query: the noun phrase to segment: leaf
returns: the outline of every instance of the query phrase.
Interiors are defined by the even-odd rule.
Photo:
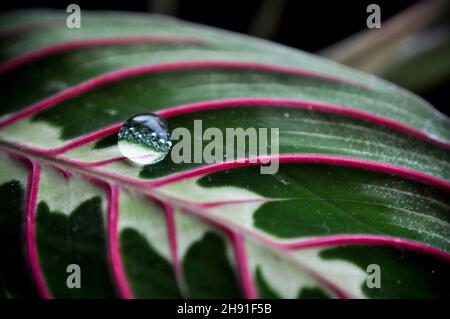
[[[82,29],[66,29],[64,15],[51,11],[20,11],[0,16],[1,51],[0,79],[3,101],[0,113],[0,208],[2,249],[1,281],[3,297],[33,296],[36,290],[44,298],[240,298],[443,298],[449,295],[450,227],[450,129],[449,120],[420,98],[388,82],[318,57],[257,39],[158,16],[83,12]],[[116,135],[124,120],[140,112],[154,112],[168,119],[171,129],[186,128],[193,133],[195,120],[202,120],[203,130],[215,127],[225,134],[227,128],[279,129],[279,169],[275,175],[260,174],[260,167],[277,154],[266,155],[224,141],[221,148],[227,153],[242,151],[246,159],[230,157],[212,164],[204,162],[175,164],[169,157],[158,164],[136,167],[119,154]],[[370,264],[381,266],[381,287],[370,289],[366,283]],[[71,263],[81,266],[81,288],[67,287]],[[269,140],[269,150],[276,146]]]

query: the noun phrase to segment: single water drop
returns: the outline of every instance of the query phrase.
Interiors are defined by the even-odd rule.
[[[156,114],[148,113],[136,115],[126,121],[118,133],[118,146],[121,153],[130,160],[140,165],[153,164],[162,161],[168,154],[172,145],[169,131],[167,121]]]

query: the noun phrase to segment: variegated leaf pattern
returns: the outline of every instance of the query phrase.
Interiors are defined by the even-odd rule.
[[[450,121],[418,96],[383,80],[312,55],[261,40],[159,16],[131,14],[83,12],[81,29],[66,29],[64,13],[50,11],[16,11],[0,15],[1,66],[0,151],[0,199],[2,256],[0,284],[2,297],[89,298],[436,298],[449,297],[450,225]],[[172,130],[180,126],[193,130],[193,120],[202,119],[204,128],[215,127],[224,132],[227,127],[279,128],[280,168],[275,175],[261,175],[259,169],[263,159],[248,151],[245,156],[257,162],[230,160],[214,163],[174,164],[169,157],[156,165],[137,167],[126,161],[118,151],[116,134],[123,121],[139,112],[154,112],[168,119]],[[366,284],[368,264],[381,266],[381,289],[370,289]],[[69,264],[80,265],[82,288],[70,290],[66,284]]]

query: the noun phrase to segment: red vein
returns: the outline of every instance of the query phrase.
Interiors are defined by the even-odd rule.
[[[98,38],[82,39],[78,39],[56,44],[29,52],[14,58],[0,65],[0,74],[4,73],[20,66],[41,58],[47,56],[71,50],[90,47],[103,46],[129,45],[132,44],[181,44],[202,45],[207,44],[203,41],[198,39],[187,37],[171,37],[149,36],[127,36],[123,37]]]
[[[143,187],[157,187],[217,171],[255,165],[266,164],[273,160],[277,160],[281,163],[317,163],[361,168],[400,176],[412,180],[416,180],[445,190],[450,192],[450,183],[440,178],[411,169],[391,164],[342,156],[327,155],[319,154],[294,154],[278,154],[267,156],[261,156],[210,164],[170,175],[151,181],[141,181],[121,175],[104,171],[96,170],[97,174],[112,178],[133,185]],[[14,149],[18,147],[22,150],[42,155],[49,155],[47,151],[26,145],[10,143],[5,141],[0,141],[3,145]],[[94,166],[89,163],[75,161],[61,157],[57,157],[56,160],[82,168],[86,168]]]
[[[270,237],[248,229],[236,223],[234,228],[242,232],[242,234],[247,234],[274,248],[289,251],[307,248],[335,245],[345,245],[368,244],[392,246],[398,248],[406,248],[421,253],[427,254],[441,259],[450,263],[450,255],[434,247],[409,240],[385,236],[363,235],[347,235],[327,236],[320,238],[315,238],[311,240],[299,240],[295,242],[286,243],[275,241]],[[328,279],[324,277],[320,274],[306,266],[298,260],[293,261],[313,278],[326,287],[339,298],[345,299],[354,298]],[[182,211],[189,214],[213,225],[217,225],[222,229],[228,233],[234,233],[233,226],[229,226],[227,221],[220,218],[214,217],[207,213],[202,213],[202,207],[194,207],[198,210],[194,210],[193,207],[187,207]],[[244,275],[241,272],[241,278]]]
[[[267,107],[271,106],[278,107],[288,107],[304,109],[309,109],[345,115],[387,127],[416,137],[438,145],[450,150],[450,143],[440,140],[421,131],[401,123],[362,111],[348,108],[342,106],[294,99],[268,98],[236,98],[229,99],[209,101],[187,104],[154,112],[163,117],[169,118],[174,116],[201,111],[225,108],[256,107]],[[99,130],[76,139],[62,146],[48,150],[42,149],[43,154],[52,155],[61,154],[70,151],[107,136],[118,132],[123,123],[121,122]],[[89,162],[73,161],[74,163],[85,164],[89,166],[100,166],[126,159],[123,157],[117,157],[94,162]]]
[[[112,185],[96,177],[83,174],[79,174],[78,176],[90,183],[102,188],[107,192],[108,200],[108,204],[106,221],[108,256],[110,262],[111,270],[116,280],[115,283],[117,287],[119,294],[122,298],[129,299],[133,298],[132,292],[128,285],[121,258],[118,237],[118,233],[117,229],[118,225],[118,216],[119,212],[118,208],[119,198],[119,187],[116,185]],[[71,173],[64,169],[53,165],[49,165],[54,169],[63,175],[67,179],[73,177]]]
[[[351,243],[355,243],[382,244],[408,248],[420,252],[433,255],[450,262],[450,255],[440,249],[424,244],[404,239],[385,236],[365,235],[348,235],[328,236],[320,238],[307,239],[289,243],[282,243],[269,239],[267,237],[237,224],[233,226],[238,228],[245,233],[249,233],[253,236],[267,243],[282,249],[297,249],[325,245]],[[442,188],[447,191],[450,191],[450,184],[434,177],[407,169],[390,165],[369,161],[358,160],[334,156],[328,156],[312,154],[308,155],[302,154],[288,154],[279,156],[280,163],[318,163],[356,167],[388,173],[427,183]],[[190,178],[227,169],[236,168],[260,163],[261,161],[267,163],[267,157],[248,159],[246,163],[234,161],[215,164],[191,170],[152,182],[141,182],[134,179],[128,178],[118,175],[101,172],[96,173],[139,187],[160,186]],[[187,204],[201,211],[206,208],[217,206],[212,203],[197,203],[175,198],[170,198],[182,205]],[[215,216],[216,220],[209,221],[221,226],[228,223],[228,221]],[[206,218],[203,214],[198,215],[194,213],[198,218]],[[256,162],[250,164],[250,160]],[[187,211],[192,212],[189,208]]]
[[[245,295],[249,298],[252,299],[257,297],[256,289],[254,286],[253,280],[248,268],[247,257],[243,246],[243,238],[230,228],[227,223],[213,218],[209,215],[193,210],[192,207],[185,207],[182,211],[218,228],[228,235],[232,241],[234,251],[238,265],[239,274]],[[352,298],[336,285],[313,270],[296,260],[295,261],[300,268],[331,291],[340,298],[345,299]],[[262,242],[265,242],[273,247],[278,248],[273,242],[267,241],[267,237],[257,234],[256,238],[262,239]],[[251,234],[245,227],[243,233],[247,233]],[[242,226],[239,226],[238,229]],[[239,238],[235,236],[239,236]]]
[[[235,255],[237,263],[240,279],[245,296],[249,299],[254,299],[258,298],[258,296],[248,264],[247,257],[245,250],[244,244],[244,240],[241,235],[231,230],[231,234]]]
[[[181,267],[181,263],[179,259],[178,250],[177,239],[175,218],[173,208],[169,203],[162,201],[157,201],[162,207],[165,215],[168,235],[169,246],[171,254],[173,266],[175,271],[176,278],[179,285],[181,291],[184,291],[184,278]]]
[[[277,243],[276,245],[283,249],[294,250],[306,248],[354,244],[387,245],[399,248],[406,248],[413,251],[433,256],[450,263],[450,253],[448,253],[432,246],[423,243],[401,238],[386,236],[373,235],[359,234],[355,235],[351,234],[344,234],[342,235],[324,236],[311,239],[298,240],[286,243]]]
[[[196,203],[196,206],[199,206],[205,208],[211,208],[228,205],[245,204],[251,203],[266,202],[271,201],[271,199],[259,198],[254,199],[231,200],[217,201],[212,202],[208,202]]]
[[[216,228],[224,233],[230,239],[232,246],[237,265],[237,269],[239,273],[239,279],[242,286],[243,292],[247,299],[257,299],[257,294],[256,290],[254,286],[253,280],[248,268],[247,257],[245,253],[243,238],[224,223],[220,223],[216,220],[207,215],[199,214],[192,212],[191,208],[187,208],[182,211],[195,217],[204,222]]]
[[[154,181],[147,182],[147,184],[155,187],[159,187],[168,184],[180,181],[185,179],[207,174],[223,170],[255,165],[266,164],[270,161],[278,160],[281,163],[316,163],[345,166],[361,168],[391,174],[398,175],[409,179],[416,180],[450,191],[450,183],[441,179],[418,171],[390,164],[372,161],[340,156],[316,154],[276,154],[278,155],[262,156],[211,164],[167,176]]]
[[[284,107],[303,108],[339,114],[346,115],[355,118],[360,119],[397,130],[426,140],[435,143],[450,150],[450,142],[444,141],[417,129],[409,126],[400,122],[385,118],[368,112],[339,105],[295,99],[275,98],[263,98],[251,97],[249,98],[237,98],[209,101],[195,103],[183,105],[176,107],[162,110],[157,112],[160,116],[169,117],[198,111],[231,107],[266,106],[277,106]]]
[[[121,257],[118,236],[118,220],[119,190],[117,185],[109,185],[108,213],[107,226],[108,234],[108,243],[110,263],[115,278],[119,293],[122,298],[129,299],[133,298],[133,295],[127,281]]]
[[[328,289],[338,297],[338,298],[343,299],[354,299],[354,297],[350,295],[343,290],[342,289],[327,278],[326,278],[314,270],[305,265],[301,262],[297,260],[293,261],[300,267],[308,274]]]
[[[299,239],[284,241],[273,240],[272,237],[266,236],[236,224],[236,227],[240,229],[243,233],[248,233],[252,236],[257,238],[266,243],[284,250],[295,250],[309,248],[340,245],[357,244],[384,245],[403,248],[433,256],[450,263],[450,253],[424,243],[407,239],[383,235],[359,234],[346,234],[330,235],[303,239]],[[276,200],[278,199],[261,199],[233,200],[199,203],[167,196],[167,199],[171,199],[180,203],[192,206],[198,209],[211,209],[222,206],[244,204],[261,202],[262,203]],[[228,222],[225,219],[220,222]]]
[[[28,177],[28,183],[26,199],[25,218],[25,225],[24,229],[25,233],[26,251],[29,263],[30,270],[35,281],[38,291],[42,298],[48,299],[52,298],[50,291],[48,288],[41,269],[39,261],[38,251],[36,237],[36,229],[35,224],[37,200],[40,177],[40,165],[36,162],[21,156],[17,156],[28,163],[31,170]]]
[[[94,78],[72,87],[43,100],[20,111],[0,122],[0,128],[32,115],[91,89],[122,79],[143,74],[185,69],[208,68],[240,69],[247,70],[254,70],[289,74],[340,82],[356,86],[361,86],[361,84],[342,78],[318,72],[297,68],[250,62],[226,61],[180,61],[178,62],[160,63],[156,64],[122,69]]]
[[[85,135],[70,142],[62,146],[46,151],[48,155],[55,155],[63,153],[77,148],[85,145],[93,141],[97,140],[114,133],[118,132],[123,123],[121,123],[112,125],[97,131],[90,134]],[[113,160],[117,160],[115,159],[109,159],[104,161]]]
[[[185,206],[183,211],[194,216],[205,220],[212,223],[211,219],[215,224],[227,229],[235,229],[241,233],[246,234],[272,247],[283,250],[290,251],[309,248],[329,246],[362,244],[375,245],[384,245],[399,248],[405,248],[420,253],[435,257],[450,263],[450,253],[430,245],[407,239],[384,235],[358,234],[343,234],[291,240],[278,240],[259,231],[245,227],[226,218],[217,215],[213,216],[208,211],[211,207],[205,206],[197,203],[169,198],[181,205],[189,205],[189,207]]]

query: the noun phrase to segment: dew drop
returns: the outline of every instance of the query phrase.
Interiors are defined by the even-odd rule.
[[[148,113],[136,115],[127,120],[121,128],[118,134],[118,146],[121,153],[127,158],[133,162],[142,165],[158,163],[166,157],[170,150],[172,143],[170,140],[170,136],[167,121],[156,114]]]

